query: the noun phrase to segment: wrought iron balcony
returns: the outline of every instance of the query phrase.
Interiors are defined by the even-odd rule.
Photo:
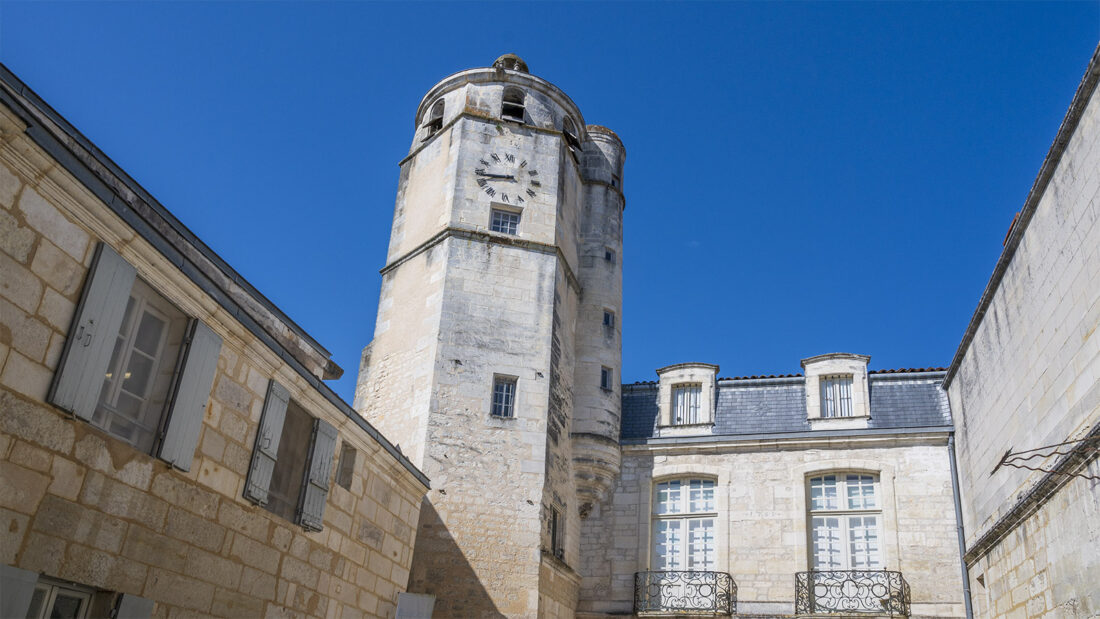
[[[634,613],[639,614],[730,615],[736,612],[736,585],[731,576],[725,572],[702,571],[646,571],[635,573]]]
[[[900,572],[881,570],[815,570],[796,573],[796,614],[857,613],[863,612],[893,616],[910,616],[910,588]]]

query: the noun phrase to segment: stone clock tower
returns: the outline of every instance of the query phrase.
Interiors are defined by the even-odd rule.
[[[436,595],[436,617],[573,617],[580,583],[579,542],[584,521],[618,473],[620,403],[623,144],[610,129],[585,124],[580,111],[567,95],[551,83],[530,74],[522,59],[506,54],[489,67],[462,71],[434,85],[419,105],[410,153],[400,162],[400,178],[373,342],[363,352],[354,406],[431,478],[433,489],[422,505],[408,590]]]

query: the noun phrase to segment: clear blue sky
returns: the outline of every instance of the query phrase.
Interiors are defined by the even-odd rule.
[[[5,2],[0,3],[0,59],[328,349],[347,374],[333,386],[351,400],[360,350],[371,338],[400,161],[411,143],[414,110],[424,92],[445,76],[513,51],[576,100],[588,123],[610,126],[626,143],[623,381],[652,380],[659,366],[686,361],[719,362],[723,376],[798,372],[800,358],[835,350],[871,354],[873,368],[947,365],[993,267],[1012,216],[1021,207],[1100,36],[1100,3],[858,3],[526,4]]]

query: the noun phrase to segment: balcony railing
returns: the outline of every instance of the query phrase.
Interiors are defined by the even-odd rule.
[[[796,573],[796,614],[858,613],[862,612],[895,616],[910,616],[910,588],[900,572],[881,570],[815,570]]]
[[[736,612],[736,585],[730,575],[724,572],[702,571],[647,571],[635,573],[634,613],[639,614],[686,614],[709,615],[731,615]]]

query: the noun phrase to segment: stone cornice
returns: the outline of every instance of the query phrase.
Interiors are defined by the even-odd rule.
[[[579,295],[582,290],[580,283],[562,251],[556,245],[522,239],[513,236],[479,230],[450,226],[445,228],[415,247],[386,264],[379,272],[384,276],[409,260],[451,237],[483,243],[518,247],[556,256],[563,269],[570,287]]]
[[[905,429],[828,430],[775,434],[732,436],[712,436],[653,438],[636,441],[622,441],[623,455],[644,453],[658,455],[801,450],[806,449],[845,449],[879,447],[902,447],[924,445],[946,445],[953,428],[947,426]]]

